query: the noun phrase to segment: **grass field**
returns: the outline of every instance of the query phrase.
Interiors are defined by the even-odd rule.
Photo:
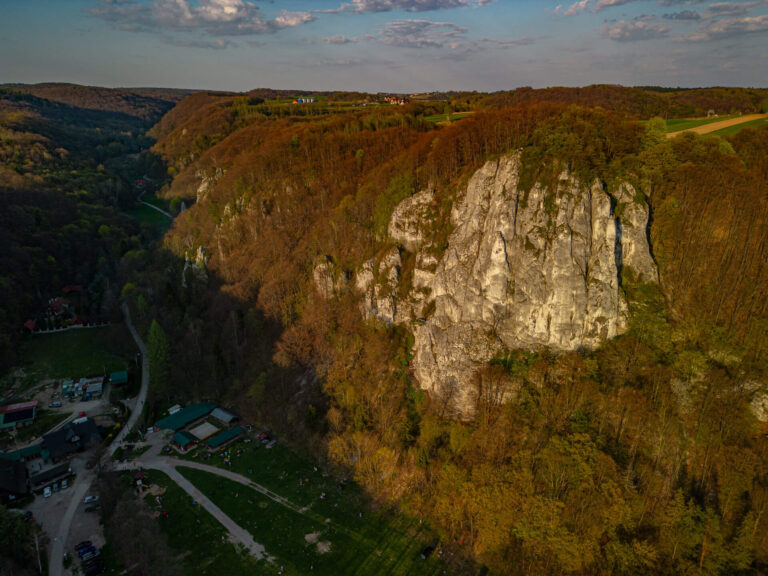
[[[730,136],[735,134],[746,128],[758,128],[768,126],[768,119],[762,118],[754,120],[712,132],[712,134],[724,136]]]
[[[38,334],[29,336],[20,346],[20,366],[24,371],[25,375],[21,385],[21,389],[37,383],[41,379],[56,379],[91,376],[127,369],[129,359],[133,358],[137,350],[129,332],[123,324],[97,328],[76,329],[52,334]]]
[[[448,122],[448,114],[440,114],[438,115],[426,116],[425,120],[430,122],[439,123]],[[463,112],[461,113],[452,113],[450,116],[450,121],[456,121],[471,115],[473,112]]]
[[[266,562],[262,561],[258,562],[246,553],[240,551],[228,540],[222,541],[222,536],[226,536],[226,530],[206,511],[198,505],[192,503],[188,495],[163,473],[154,470],[148,473],[152,482],[166,489],[162,497],[162,510],[168,512],[168,517],[157,517],[162,530],[167,536],[170,547],[180,554],[184,574],[191,576],[214,575],[241,576],[275,574],[276,570],[269,570]],[[152,494],[144,498],[151,509],[159,509]]]
[[[46,433],[52,428],[70,416],[71,412],[62,412],[55,410],[47,410],[43,409],[38,411],[35,421],[30,425],[18,428],[16,432],[16,438],[18,442],[27,442]]]
[[[443,565],[437,554],[424,561],[419,555],[432,536],[415,521],[373,512],[359,507],[357,498],[337,490],[326,493],[326,499],[319,498],[301,514],[267,498],[260,493],[237,483],[200,470],[179,467],[179,471],[198,487],[218,506],[236,522],[251,533],[256,541],[265,546],[268,555],[274,559],[273,568],[283,566],[285,576],[336,575],[381,576],[388,575],[401,576],[436,575],[442,573]],[[293,497],[286,481],[281,495]],[[310,481],[310,485],[319,483]]]
[[[689,130],[697,127],[738,117],[739,116],[733,115],[728,116],[722,116],[710,118],[686,118],[670,119],[666,121],[666,127],[667,133]]]
[[[153,194],[148,194],[143,195],[142,200],[159,208],[167,211],[168,209],[167,203],[162,200],[158,198]]]
[[[145,205],[141,204],[126,212],[127,214],[137,219],[141,223],[146,223],[162,231],[168,230],[170,228],[172,221],[165,215]]]

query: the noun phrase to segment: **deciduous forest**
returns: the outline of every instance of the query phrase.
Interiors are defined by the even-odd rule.
[[[3,351],[8,355],[32,300],[63,283],[90,283],[98,271],[113,279],[98,302],[126,300],[138,327],[149,336],[153,376],[147,423],[173,402],[213,399],[270,428],[289,444],[363,486],[379,503],[427,521],[457,556],[456,573],[470,573],[486,565],[493,574],[755,574],[768,572],[768,416],[764,405],[768,370],[768,129],[746,129],[732,136],[666,136],[664,118],[759,110],[767,91],[732,89],[680,90],[594,86],[581,89],[519,90],[497,94],[453,93],[398,106],[375,105],[376,95],[319,94],[316,105],[291,104],[291,94],[257,90],[249,94],[197,93],[185,97],[144,135],[155,115],[141,112],[129,138],[82,131],[103,157],[81,156],[70,123],[58,121],[53,91],[36,95],[1,92],[4,219],[0,226],[1,264],[9,274],[1,281]],[[566,169],[584,183],[600,182],[609,190],[631,182],[650,212],[648,236],[660,283],[641,283],[629,270],[620,278],[629,316],[627,331],[597,348],[558,353],[545,348],[505,350],[479,367],[469,383],[476,400],[472,417],[448,413],[440,397],[422,390],[412,371],[413,336],[405,327],[364,319],[352,279],[363,263],[394,247],[386,229],[396,204],[422,190],[431,189],[436,257],[448,247],[452,207],[483,162],[514,152],[522,158],[521,187],[548,186]],[[162,182],[161,198],[181,198],[189,207],[152,249],[141,243],[142,230],[120,212],[125,179],[108,161],[151,145],[139,161]],[[332,266],[341,289],[329,297],[319,291],[312,273],[321,262]],[[82,128],[106,113],[86,105],[72,123]],[[425,119],[446,109],[473,113],[438,125]],[[396,245],[402,261],[401,278],[412,277],[415,255]],[[104,122],[126,122],[122,112],[109,112]]]

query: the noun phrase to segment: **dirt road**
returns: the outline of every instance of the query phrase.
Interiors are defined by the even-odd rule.
[[[109,447],[103,461],[105,464],[109,461],[117,449],[134,426],[143,412],[148,390],[149,382],[149,359],[146,347],[132,323],[128,306],[124,302],[123,309],[126,324],[133,338],[141,353],[142,359],[142,381],[140,391],[134,409],[125,425]]]
[[[668,133],[666,138],[673,138],[685,132],[693,132],[699,134],[706,134],[755,120],[768,118],[768,114],[753,114],[707,124],[685,130]]]

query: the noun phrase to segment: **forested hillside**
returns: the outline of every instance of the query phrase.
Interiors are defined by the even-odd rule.
[[[69,85],[38,85],[0,89],[0,192],[3,208],[0,212],[0,265],[3,271],[0,281],[0,364],[4,369],[14,361],[16,344],[25,330],[23,323],[42,314],[49,298],[60,296],[64,286],[79,286],[85,291],[77,303],[77,315],[89,321],[108,319],[115,312],[118,301],[117,286],[110,283],[121,255],[141,247],[140,230],[136,222],[122,213],[120,209],[132,206],[136,195],[126,165],[134,166],[139,175],[152,170],[151,161],[141,167],[138,153],[153,144],[144,132],[169,109],[180,95],[173,92],[170,100],[136,93]]]
[[[638,122],[671,109],[682,114],[716,106],[747,110],[765,98],[763,92],[721,90],[671,92],[597,87],[481,96],[465,104],[478,108],[472,116],[440,129],[424,119],[432,104],[333,111],[320,101],[317,113],[261,101],[260,97],[200,94],[185,100],[154,129],[161,153],[176,177],[165,193],[195,204],[178,218],[153,258],[125,258],[122,265],[123,293],[141,324],[168,339],[173,357],[153,381],[153,410],[182,398],[215,398],[276,429],[288,439],[354,478],[376,497],[432,522],[450,547],[497,574],[744,574],[768,571],[768,450],[764,408],[768,362],[766,344],[768,281],[768,130],[747,129],[732,137],[684,135],[668,141],[662,121]],[[403,296],[411,290],[417,255],[387,233],[393,211],[402,201],[425,189],[435,193],[427,208],[431,254],[437,261],[450,247],[452,214],[472,175],[489,160],[512,154],[521,159],[520,190],[552,190],[567,174],[588,189],[595,181],[612,195],[628,183],[638,192],[634,201],[650,213],[648,240],[660,281],[648,282],[623,269],[620,289],[628,307],[626,330],[596,348],[557,352],[544,348],[508,349],[478,366],[472,379],[458,384],[478,391],[472,417],[453,418],[439,398],[422,390],[413,374],[413,336],[407,326],[366,319],[355,279],[361,267],[395,250]],[[389,272],[373,264],[373,279]]]

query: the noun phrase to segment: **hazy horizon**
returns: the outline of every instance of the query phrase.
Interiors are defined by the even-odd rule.
[[[0,30],[0,81],[6,83],[60,82],[111,87],[157,87],[202,90],[245,91],[260,87],[302,90],[386,92],[419,92],[457,90],[497,91],[519,87],[574,86],[609,84],[690,88],[706,86],[754,86],[768,76],[768,0],[717,2],[702,0],[584,0],[560,2],[545,0],[290,0],[279,2],[236,0],[6,0]]]

